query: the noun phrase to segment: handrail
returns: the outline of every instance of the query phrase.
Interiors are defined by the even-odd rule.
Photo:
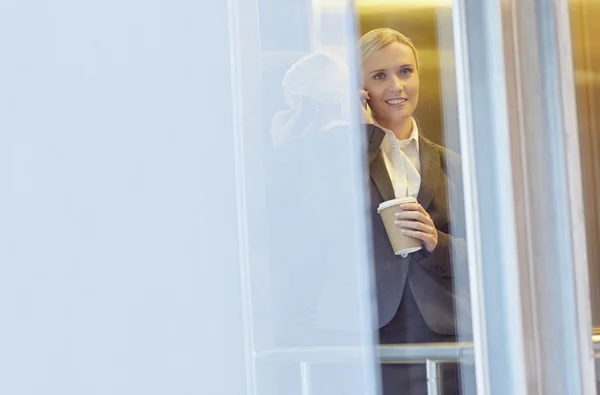
[[[468,362],[473,359],[473,344],[469,342],[459,343],[433,343],[386,345],[378,345],[375,349],[377,358],[383,363],[423,363],[427,360],[434,360],[442,362],[450,362],[455,361]],[[365,349],[357,346],[347,347],[328,347],[293,347],[262,350],[255,353],[256,358],[263,361],[300,362],[340,361],[355,359],[363,354]],[[593,347],[595,358],[600,358],[600,336],[596,336],[593,340]]]
[[[473,358],[473,343],[463,343],[435,343],[413,344],[384,345],[376,346],[376,355],[382,363],[424,363],[428,360],[434,360],[440,362],[451,362],[455,361],[470,362]],[[365,348],[356,346],[352,347],[305,347],[273,349],[260,351],[255,354],[256,358],[263,361],[280,362],[328,362],[337,361],[341,362],[358,358],[364,354]]]
[[[383,363],[422,363],[429,360],[434,360],[438,362],[451,362],[460,361],[466,363],[472,363],[474,354],[472,343],[465,343],[435,343],[417,344],[395,345],[384,345],[376,347],[378,358]]]

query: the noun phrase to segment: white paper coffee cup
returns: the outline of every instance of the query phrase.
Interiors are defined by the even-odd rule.
[[[400,204],[405,203],[415,203],[418,201],[411,197],[405,197],[386,201],[380,204],[377,210],[382,219],[391,244],[394,251],[395,255],[403,255],[412,253],[422,249],[422,244],[421,240],[405,235],[395,223],[397,219],[395,215],[398,211],[401,211]]]

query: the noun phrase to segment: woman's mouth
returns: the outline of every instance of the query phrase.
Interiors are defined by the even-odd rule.
[[[404,105],[408,100],[407,98],[393,98],[395,99],[390,99],[385,101],[387,104],[393,107],[400,107]]]

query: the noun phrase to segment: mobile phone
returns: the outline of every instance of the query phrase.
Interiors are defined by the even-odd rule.
[[[368,104],[368,100],[365,98],[361,97],[361,103],[364,108],[368,110],[369,110]],[[365,92],[367,91],[363,88],[365,87],[360,87],[360,90]]]

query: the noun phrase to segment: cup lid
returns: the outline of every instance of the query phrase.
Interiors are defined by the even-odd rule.
[[[386,201],[381,203],[378,207],[377,211],[378,213],[387,208],[404,203],[408,203],[417,202],[416,198],[410,197],[407,197],[403,198],[398,198],[391,200]]]

